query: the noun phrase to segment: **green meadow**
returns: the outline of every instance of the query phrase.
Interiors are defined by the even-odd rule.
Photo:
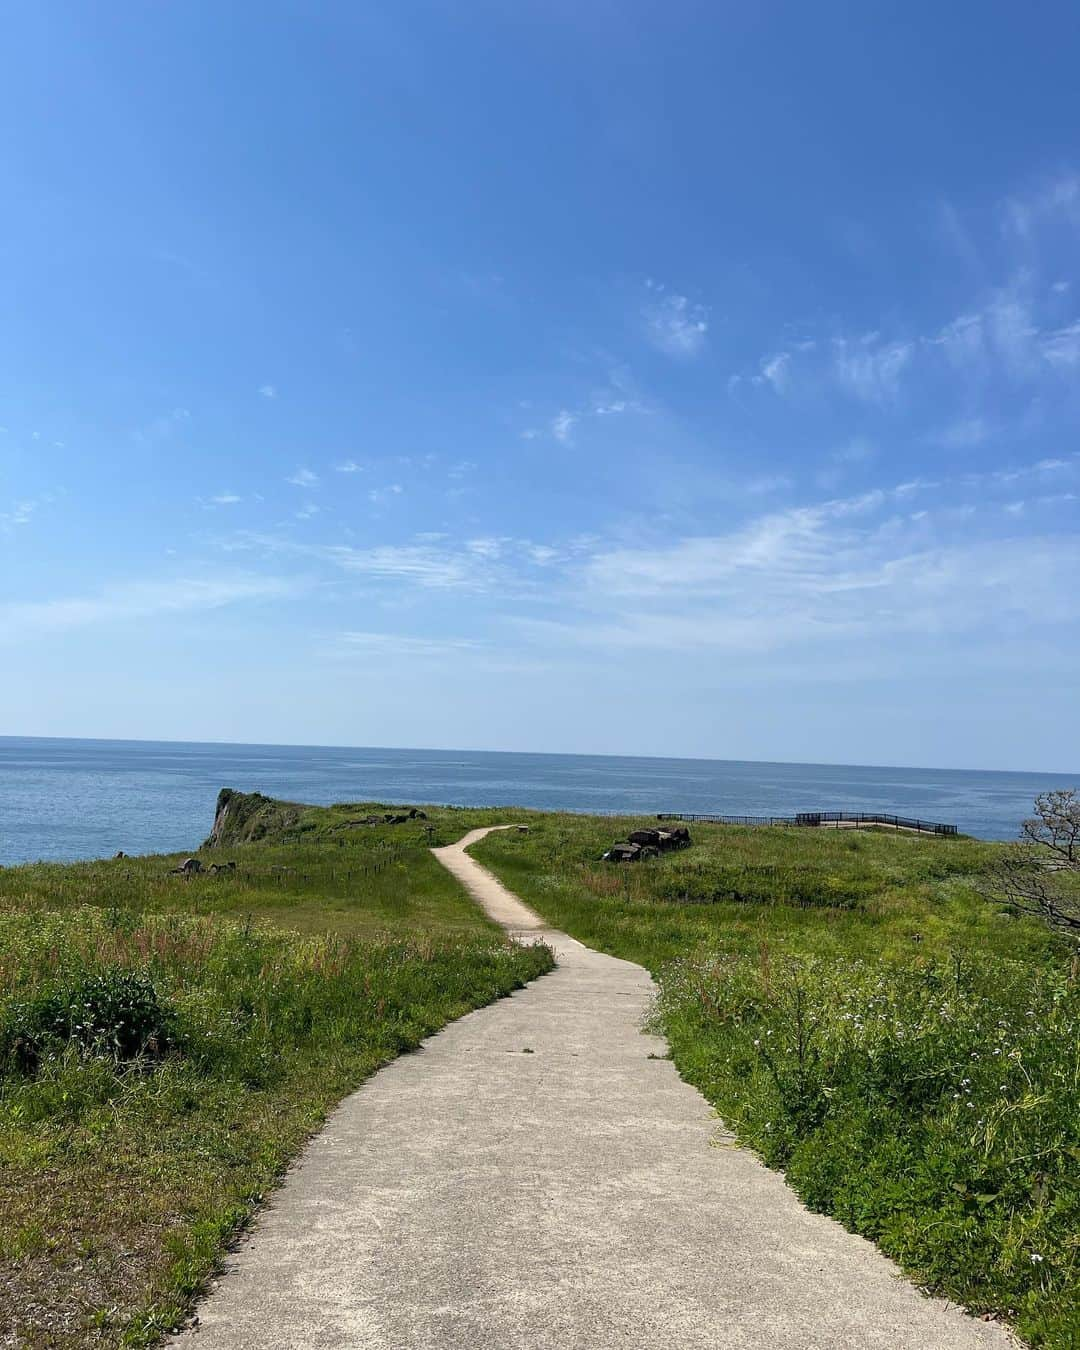
[[[426,809],[426,817],[385,824],[383,806],[304,807],[251,796],[236,800],[219,845],[196,856],[236,868],[178,876],[179,855],[0,870],[0,1340],[36,1348],[147,1344],[181,1320],[221,1253],[331,1107],[375,1069],[451,1019],[551,969],[547,948],[512,949],[427,851],[478,825],[526,820],[530,831],[491,834],[473,852],[549,922],[599,949],[645,964],[659,983],[653,1021],[668,1037],[678,1071],[698,1086],[742,1141],[785,1175],[806,1202],[874,1240],[924,1286],[1013,1325],[1035,1346],[1080,1346],[1080,987],[1076,947],[983,894],[1001,845],[884,831],[694,826],[691,848],[621,867],[599,861],[603,850],[643,820],[498,810]]]
[[[655,1017],[682,1075],[697,1085],[743,1142],[785,1175],[807,1204],[874,1240],[925,1287],[1014,1325],[1034,1345],[1071,1350],[1080,1345],[1080,985],[1077,947],[989,898],[980,889],[1002,846],[888,831],[693,826],[693,847],[641,863],[613,866],[596,861],[606,846],[640,823],[560,815],[536,824],[529,835],[492,834],[472,851],[553,925],[602,950],[641,963],[653,972],[660,988]]]
[[[228,858],[237,868],[217,874],[173,875],[179,855],[0,870],[0,1344],[48,1348],[147,1344],[179,1323],[222,1252],[330,1109],[376,1069],[461,1014],[508,993],[552,966],[547,948],[511,948],[427,851],[428,834],[420,826],[336,830],[336,813],[327,811],[322,827],[201,853],[204,862]]]

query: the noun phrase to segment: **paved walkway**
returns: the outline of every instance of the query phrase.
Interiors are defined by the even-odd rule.
[[[782,1179],[726,1140],[706,1102],[661,1056],[665,1043],[638,1030],[653,988],[647,972],[544,929],[535,915],[463,851],[486,830],[434,852],[494,918],[516,933],[554,943],[559,968],[516,994],[461,1019],[376,1074],[337,1109],[290,1174],[201,1308],[198,1350],[602,1350],[992,1350],[1014,1344],[1003,1330],[921,1296],[872,1245],[804,1209]]]

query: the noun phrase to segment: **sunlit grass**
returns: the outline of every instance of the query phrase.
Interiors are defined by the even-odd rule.
[[[647,965],[660,981],[659,1019],[681,1073],[700,1087],[742,1139],[786,1175],[806,1201],[877,1241],[920,1281],[973,1308],[1010,1319],[1036,1345],[1068,1350],[1080,1345],[1080,996],[1075,949],[981,895],[977,883],[1001,846],[969,840],[886,833],[694,826],[694,847],[644,863],[613,865],[597,861],[606,845],[639,822],[560,816],[536,824],[528,836],[493,834],[473,851],[552,924],[603,950]]]
[[[332,1106],[375,1069],[460,1014],[500,996],[551,967],[547,949],[512,949],[425,849],[426,837],[387,828],[339,843],[332,835],[289,845],[263,844],[203,855],[237,860],[236,871],[191,877],[171,875],[176,858],[157,857],[0,871],[0,1343],[43,1349],[144,1343],[176,1324],[228,1240]]]

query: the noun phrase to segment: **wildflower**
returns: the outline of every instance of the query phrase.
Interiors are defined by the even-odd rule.
[[[1044,1259],[1043,1255],[1038,1253],[1032,1252],[1030,1255],[1030,1261],[1034,1264],[1042,1263]]]

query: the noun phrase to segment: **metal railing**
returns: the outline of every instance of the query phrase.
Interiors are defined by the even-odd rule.
[[[818,827],[825,825],[877,825],[939,835],[957,835],[957,826],[885,813],[810,812],[801,812],[789,817],[708,814],[700,813],[658,813],[657,819],[749,826],[773,826]]]
[[[798,823],[795,817],[754,816],[750,815],[723,815],[696,813],[658,813],[657,820],[671,820],[751,826],[793,826]]]

